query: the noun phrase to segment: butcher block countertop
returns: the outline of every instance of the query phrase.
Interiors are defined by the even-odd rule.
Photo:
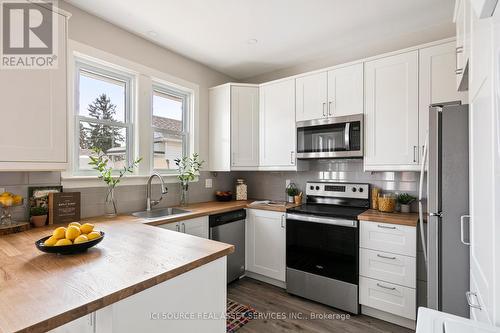
[[[281,205],[258,204],[250,205],[256,200],[247,200],[245,201],[238,201],[220,202],[214,201],[190,204],[179,208],[189,211],[188,213],[155,219],[153,220],[144,220],[144,223],[152,225],[159,225],[171,223],[203,216],[217,214],[246,208],[266,210],[281,212],[286,212],[286,209],[298,206],[299,205],[288,203]]]
[[[0,236],[0,332],[44,332],[66,323],[137,293],[234,252],[234,246],[146,225],[140,219],[130,216],[119,216],[113,219],[93,218],[84,221],[96,224],[94,229],[106,232],[105,239],[95,247],[82,254],[66,256],[42,253],[34,245],[35,241],[51,233],[55,226],[32,229],[15,234]],[[229,208],[229,203],[218,208],[218,213]],[[197,212],[201,214],[204,205],[200,205]]]
[[[414,213],[399,213],[397,212],[393,213],[389,213],[379,212],[378,210],[370,209],[357,216],[360,221],[368,221],[384,223],[404,225],[408,226],[417,227],[418,218],[418,214]]]

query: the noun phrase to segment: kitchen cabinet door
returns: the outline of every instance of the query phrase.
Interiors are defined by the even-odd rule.
[[[419,147],[418,128],[418,51],[409,52],[365,62],[365,126],[366,132],[364,165],[366,170],[372,171],[391,170],[418,170],[419,156],[418,151]]]
[[[456,65],[455,69],[456,89],[459,91],[464,91],[468,90],[468,75],[466,74],[468,71],[468,64],[470,52],[470,4],[469,0],[457,0],[455,4],[455,14],[454,21],[456,25],[456,42],[455,53],[456,57],[455,61]]]
[[[466,93],[456,91],[455,83],[456,78],[455,69],[455,42],[450,42],[419,50],[419,136],[420,154],[422,154],[426,136],[427,136],[429,116],[429,106],[432,104],[445,102],[460,101],[465,104],[466,102]]]
[[[296,156],[295,152],[296,142],[295,111],[295,81],[293,79],[264,85],[260,86],[260,166],[272,168],[276,170],[292,170],[296,169]]]
[[[159,225],[157,226],[163,229],[174,231],[175,231],[179,232],[180,230],[179,223],[177,222],[171,222],[173,223],[168,223]]]
[[[224,85],[220,86],[214,87],[209,90],[209,171],[230,171],[231,167],[231,109],[231,96],[230,85]]]
[[[304,121],[328,117],[327,102],[327,72],[322,72],[320,73],[314,74],[302,77],[296,79],[296,121]]]
[[[21,69],[1,70],[0,79],[0,85],[2,108],[2,128],[0,132],[0,171],[45,170],[65,170],[67,161],[67,71],[66,67],[67,57],[66,47],[67,37],[67,18],[60,14],[54,14],[58,22],[58,54],[58,67],[54,69]],[[43,11],[49,9],[39,8]]]
[[[252,209],[248,209],[246,225],[246,262],[248,271],[281,281],[285,281],[285,273],[286,269],[285,252],[286,245],[285,214],[280,212],[276,212]]]
[[[48,331],[48,333],[95,333],[95,313],[91,313],[56,328],[52,330]]]
[[[231,86],[231,169],[237,168],[256,167],[259,165],[259,88],[256,86]]]
[[[364,83],[363,78],[363,64],[361,63],[332,70],[328,72],[328,103],[327,108],[329,116],[337,117],[363,113],[363,103],[364,99],[363,88]]]
[[[204,216],[197,218],[191,219],[179,222],[180,224],[180,230],[185,233],[191,235],[208,239],[209,237],[209,225],[208,216]]]

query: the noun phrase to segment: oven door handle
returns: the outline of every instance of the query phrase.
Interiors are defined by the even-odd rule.
[[[345,150],[348,151],[350,150],[350,122],[347,122],[345,125],[344,142]]]
[[[287,213],[285,218],[288,220],[293,220],[307,222],[326,224],[339,226],[343,226],[348,227],[357,228],[358,224],[358,220],[336,219],[338,218],[321,217],[310,215]]]

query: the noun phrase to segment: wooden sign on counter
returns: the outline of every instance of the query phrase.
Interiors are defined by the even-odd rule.
[[[53,224],[68,223],[73,222],[80,221],[81,207],[80,203],[81,199],[81,192],[61,192],[59,193],[49,193],[49,224]]]

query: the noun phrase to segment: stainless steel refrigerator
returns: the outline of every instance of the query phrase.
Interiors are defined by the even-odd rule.
[[[465,236],[467,232],[463,230],[463,219],[468,216],[469,206],[469,191],[468,112],[468,105],[461,105],[459,101],[430,106],[429,115],[429,128],[427,142],[424,148],[424,155],[421,171],[421,179],[423,180],[425,169],[425,156],[428,151],[427,191],[427,210],[429,214],[427,220],[427,242],[423,241],[427,272],[427,307],[449,313],[469,318],[469,308],[466,301],[465,294],[469,289],[469,248]],[[420,201],[419,205],[421,217],[423,215],[422,204],[422,182],[421,180]],[[421,233],[425,229],[421,223]]]

